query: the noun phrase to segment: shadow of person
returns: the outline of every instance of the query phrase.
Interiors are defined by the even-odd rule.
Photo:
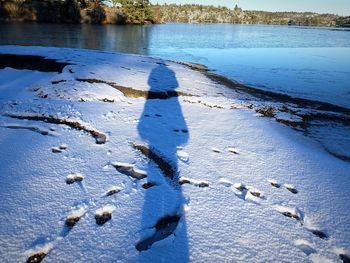
[[[148,95],[138,126],[138,132],[142,140],[146,144],[135,145],[135,148],[141,151],[149,160],[147,171],[147,182],[142,186],[146,189],[144,201],[141,228],[145,235],[140,242],[136,244],[136,248],[141,252],[139,258],[141,262],[157,261],[187,262],[189,257],[186,221],[183,210],[183,206],[186,201],[183,195],[181,186],[179,183],[179,175],[177,159],[177,150],[188,141],[189,137],[188,129],[177,96],[174,96],[178,87],[178,83],[174,72],[164,64],[160,64],[151,71],[148,81],[150,88]],[[166,99],[154,99],[159,93],[163,93],[163,97],[166,90],[171,96]]]

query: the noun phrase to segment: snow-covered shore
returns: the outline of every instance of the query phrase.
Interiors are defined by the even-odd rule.
[[[294,131],[269,119],[258,117],[255,111],[243,106],[242,101],[235,98],[238,92],[216,83],[203,74],[176,63],[147,57],[85,50],[30,47],[1,46],[0,54],[41,56],[69,65],[48,72],[8,68],[0,69],[0,172],[1,180],[0,199],[0,254],[4,262],[20,262],[42,258],[44,262],[202,262],[341,262],[349,255],[350,241],[350,163],[339,160],[328,153],[318,144]]]

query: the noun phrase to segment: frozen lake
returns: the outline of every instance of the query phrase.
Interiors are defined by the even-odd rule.
[[[123,52],[161,57],[168,59],[204,64],[211,69],[236,81],[262,89],[291,95],[291,96],[326,102],[345,107],[350,108],[350,31],[332,28],[314,28],[260,25],[184,24],[171,24],[142,26],[58,25],[36,24],[2,24],[0,28],[0,44],[36,45],[81,48]]]

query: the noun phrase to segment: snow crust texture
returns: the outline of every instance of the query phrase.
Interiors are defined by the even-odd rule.
[[[176,63],[148,57],[85,50],[33,47],[1,46],[0,53],[27,56],[40,56],[40,63],[50,63],[50,70],[35,66],[36,58],[30,68],[16,68],[16,64],[0,69],[0,251],[2,262],[349,262],[350,246],[350,163],[334,157],[316,142],[285,126],[266,118],[257,117],[255,109],[244,106],[244,101],[236,98],[236,92],[214,82],[201,73]],[[286,114],[278,114],[277,119],[297,121]]]

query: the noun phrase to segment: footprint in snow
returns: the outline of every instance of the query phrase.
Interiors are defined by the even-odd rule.
[[[294,194],[297,194],[298,192],[298,191],[295,187],[294,185],[290,184],[284,184],[284,187],[289,191]]]
[[[232,186],[237,190],[238,190],[238,193],[235,192],[235,195],[239,198],[245,201],[249,201],[255,204],[260,204],[258,200],[261,199],[265,199],[265,198],[262,192],[255,188],[251,186],[247,186],[244,184],[240,183],[236,183]]]
[[[293,218],[300,222],[302,225],[303,223],[303,214],[298,208],[294,208],[283,206],[277,205],[273,208],[278,212],[287,217]]]
[[[179,184],[181,185],[188,184],[193,185],[198,187],[203,188],[209,187],[209,182],[205,181],[201,181],[193,180],[190,179],[185,177],[181,177],[179,180]]]
[[[317,252],[316,250],[311,243],[306,240],[299,239],[301,240],[296,240],[294,243],[295,245],[307,255],[313,254]]]
[[[42,247],[38,249],[30,250],[24,253],[29,256],[28,257],[26,262],[29,263],[40,263],[47,255],[53,248],[53,242],[45,244],[43,247]]]
[[[57,147],[54,147],[50,150],[54,153],[60,153],[64,151],[68,148],[68,145],[66,144],[61,144],[61,145]]]
[[[221,153],[222,151],[220,149],[213,147],[211,150],[216,153]]]
[[[272,186],[276,188],[280,188],[281,187],[281,183],[280,185],[276,180],[272,179],[269,180],[269,181]]]
[[[118,193],[122,191],[122,188],[121,188],[117,186],[114,186],[112,187],[107,191],[106,196],[111,196]]]
[[[72,211],[67,217],[65,221],[65,226],[70,230],[74,227],[85,213],[85,209],[86,208],[82,207],[80,209]]]
[[[96,224],[101,226],[105,224],[107,222],[112,219],[112,214],[115,210],[116,209],[115,206],[111,205],[107,205],[95,211],[95,216]]]
[[[245,201],[249,201],[255,203],[255,204],[259,204],[258,199],[266,199],[263,193],[259,190],[254,187],[250,186],[246,186],[245,184],[241,183],[236,183],[234,184],[229,180],[225,178],[221,178],[218,183],[228,188],[234,189],[235,195],[239,198]]]
[[[68,184],[72,184],[76,182],[82,182],[84,178],[85,177],[81,174],[79,173],[75,173],[73,174],[69,174],[66,178],[66,183]]]
[[[322,239],[328,239],[329,235],[323,230],[322,230],[316,226],[306,217],[304,220],[304,226],[306,230],[310,232],[314,235]]]
[[[222,177],[219,181],[219,185],[220,184],[226,187],[230,187],[234,184],[232,182],[227,179],[223,178]]]
[[[251,186],[246,186],[245,184],[241,183],[235,183],[233,186],[239,191],[243,192],[244,191],[248,192],[252,195],[256,197],[263,198],[263,193],[257,189]]]
[[[169,215],[159,219],[155,226],[152,228],[155,230],[152,236],[149,237],[142,240],[135,245],[135,247],[139,252],[149,250],[153,244],[159,241],[163,240],[172,235],[174,235],[174,233],[176,229],[181,218],[181,216],[179,215]]]
[[[239,153],[237,149],[233,148],[228,148],[228,150],[227,148],[228,152],[238,155]]]
[[[121,173],[137,180],[141,180],[147,177],[147,172],[137,168],[132,164],[120,162],[112,162],[111,165],[116,168],[117,171]]]

